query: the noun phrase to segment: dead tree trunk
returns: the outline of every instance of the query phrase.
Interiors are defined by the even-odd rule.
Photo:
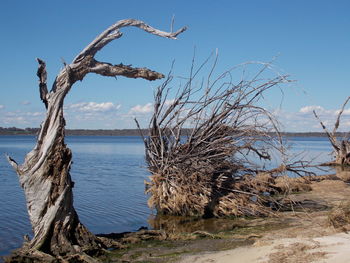
[[[72,163],[72,155],[71,151],[64,142],[65,132],[65,120],[63,114],[63,105],[65,97],[75,82],[82,79],[89,73],[94,73],[106,76],[115,76],[119,75],[131,78],[143,78],[147,80],[154,80],[164,78],[163,74],[144,68],[135,68],[121,64],[115,65],[95,60],[95,54],[114,39],[120,38],[122,34],[119,30],[124,27],[133,26],[155,35],[176,40],[176,36],[187,29],[182,27],[179,31],[169,33],[157,30],[138,20],[129,19],[119,21],[106,30],[94,40],[68,65],[64,64],[63,68],[54,81],[51,91],[47,91],[45,62],[37,58],[39,65],[37,74],[39,78],[40,96],[47,110],[46,118],[41,126],[36,145],[32,151],[28,153],[23,164],[19,165],[8,155],[8,160],[18,174],[20,183],[24,191],[27,203],[27,207],[34,234],[33,239],[27,242],[20,251],[32,258],[35,254],[58,257],[70,255],[75,253],[88,252],[103,247],[102,242],[85,228],[80,222],[77,214],[73,206],[73,196],[72,192],[73,184],[69,171]]]
[[[344,110],[346,105],[349,102],[350,98],[349,96],[345,101],[341,109],[338,114],[333,131],[330,133],[327,129],[323,122],[320,119],[314,110],[313,112],[315,116],[319,121],[329,140],[333,148],[334,153],[336,158],[332,161],[328,163],[327,163],[323,165],[334,165],[349,166],[350,164],[350,142],[348,136],[345,136],[339,141],[336,136],[337,129],[339,128],[340,120],[340,118]]]

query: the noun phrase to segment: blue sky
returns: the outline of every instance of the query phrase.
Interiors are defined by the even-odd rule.
[[[285,88],[281,107],[281,92],[271,92],[266,95],[266,107],[274,111],[281,121],[286,131],[321,131],[311,112],[315,107],[327,124],[332,124],[337,110],[349,94],[350,78],[349,66],[350,56],[350,1],[295,0],[291,1],[263,0],[247,1],[131,1],[94,1],[90,0],[60,1],[31,1],[1,0],[0,5],[1,67],[0,127],[38,127],[45,116],[44,107],[39,98],[36,73],[37,67],[36,56],[46,61],[50,85],[62,66],[62,59],[69,62],[91,41],[106,28],[120,19],[131,18],[140,19],[153,26],[166,31],[170,29],[171,18],[175,14],[175,27],[188,26],[188,30],[175,40],[164,39],[147,34],[137,29],[123,29],[124,36],[110,44],[97,55],[97,59],[113,63],[121,63],[150,68],[165,73],[169,71],[171,63],[175,59],[174,74],[183,76],[188,75],[194,48],[198,62],[203,60],[217,48],[219,53],[219,63],[216,74],[245,61],[269,61],[276,56],[274,63],[281,72],[290,74],[295,83]],[[136,116],[145,124],[152,110],[153,90],[162,81],[150,82],[119,77],[115,79],[89,74],[82,82],[75,85],[65,100],[67,128],[100,128],[104,129],[135,128],[132,117]],[[350,105],[345,112],[341,129],[347,131],[350,127]]]

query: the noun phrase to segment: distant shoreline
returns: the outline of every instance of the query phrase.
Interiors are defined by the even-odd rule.
[[[66,129],[66,135],[69,136],[124,136],[140,136],[140,131],[137,129],[120,129],[108,130],[98,129],[94,130],[92,129]],[[0,135],[22,135],[35,136],[39,133],[39,128],[28,128],[24,129],[18,128],[4,128],[0,127]],[[144,129],[141,131],[146,135],[148,134],[148,130]]]
[[[115,129],[111,130],[99,129],[66,129],[66,136],[140,136],[140,131],[137,129]],[[38,134],[40,128],[26,128],[24,129],[12,127],[10,128],[4,128],[0,127],[0,135],[23,135],[34,136]],[[282,135],[288,137],[327,137],[324,132],[283,132]],[[343,137],[348,133],[342,132],[336,133],[337,137]],[[142,133],[146,136],[148,135],[148,129],[142,129]],[[186,134],[186,129],[183,133]]]

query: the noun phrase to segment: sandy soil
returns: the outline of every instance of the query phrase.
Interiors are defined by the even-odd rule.
[[[187,263],[207,263],[211,262],[230,263],[277,263],[281,262],[290,263],[318,262],[337,263],[346,263],[350,262],[350,252],[349,248],[350,244],[350,234],[340,233],[332,235],[314,238],[288,238],[271,241],[270,243],[265,243],[261,244],[258,242],[252,246],[242,247],[231,250],[224,251],[199,255],[194,255],[183,258],[180,262]]]
[[[350,262],[350,234],[346,233],[347,228],[335,228],[330,225],[329,217],[332,209],[325,209],[322,211],[307,211],[307,205],[303,211],[286,213],[284,217],[289,217],[294,220],[292,224],[286,228],[270,231],[255,239],[255,241],[252,245],[216,252],[201,253],[183,256],[176,262],[191,263],[207,263],[211,262],[230,263],[301,263],[315,262],[346,263]],[[322,205],[334,208],[341,206],[350,201],[350,186],[345,182],[338,180],[325,180],[320,182],[311,184],[313,191],[295,196],[295,201],[304,201],[305,204],[315,204]]]
[[[312,191],[295,194],[291,195],[289,205],[284,206],[285,211],[279,211],[275,217],[260,218],[214,219],[194,219],[179,217],[162,217],[154,221],[155,228],[159,227],[163,230],[144,230],[128,234],[123,237],[125,248],[113,251],[100,260],[104,262],[122,263],[120,262],[140,262],[167,263],[172,262],[195,263],[208,263],[212,262],[225,263],[231,262],[244,263],[309,263],[313,262],[350,263],[350,231],[350,204],[350,176],[350,172],[342,174],[337,172],[337,176],[323,177],[321,181],[311,183]]]

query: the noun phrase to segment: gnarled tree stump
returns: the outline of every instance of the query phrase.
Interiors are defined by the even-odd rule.
[[[121,28],[130,26],[137,27],[151,34],[176,40],[176,36],[187,29],[183,28],[176,32],[164,32],[153,28],[141,21],[129,19],[116,22],[89,44],[69,65],[65,64],[53,83],[51,91],[48,92],[46,83],[47,75],[44,61],[37,59],[39,66],[37,74],[39,78],[40,96],[47,110],[46,117],[41,126],[36,145],[32,151],[28,153],[23,164],[19,165],[8,155],[8,160],[18,174],[20,183],[24,191],[27,203],[27,207],[34,234],[33,239],[25,243],[23,247],[8,261],[19,260],[19,257],[47,261],[51,259],[68,257],[73,254],[80,253],[89,254],[104,247],[103,243],[82,225],[74,208],[72,189],[74,184],[71,179],[70,172],[72,156],[71,150],[64,143],[65,131],[65,120],[63,114],[63,105],[65,97],[75,82],[82,79],[89,73],[94,73],[105,76],[115,76],[119,75],[131,78],[143,78],[147,80],[154,80],[164,78],[163,74],[144,68],[135,68],[121,64],[115,65],[95,60],[94,55],[110,42],[122,36]]]

